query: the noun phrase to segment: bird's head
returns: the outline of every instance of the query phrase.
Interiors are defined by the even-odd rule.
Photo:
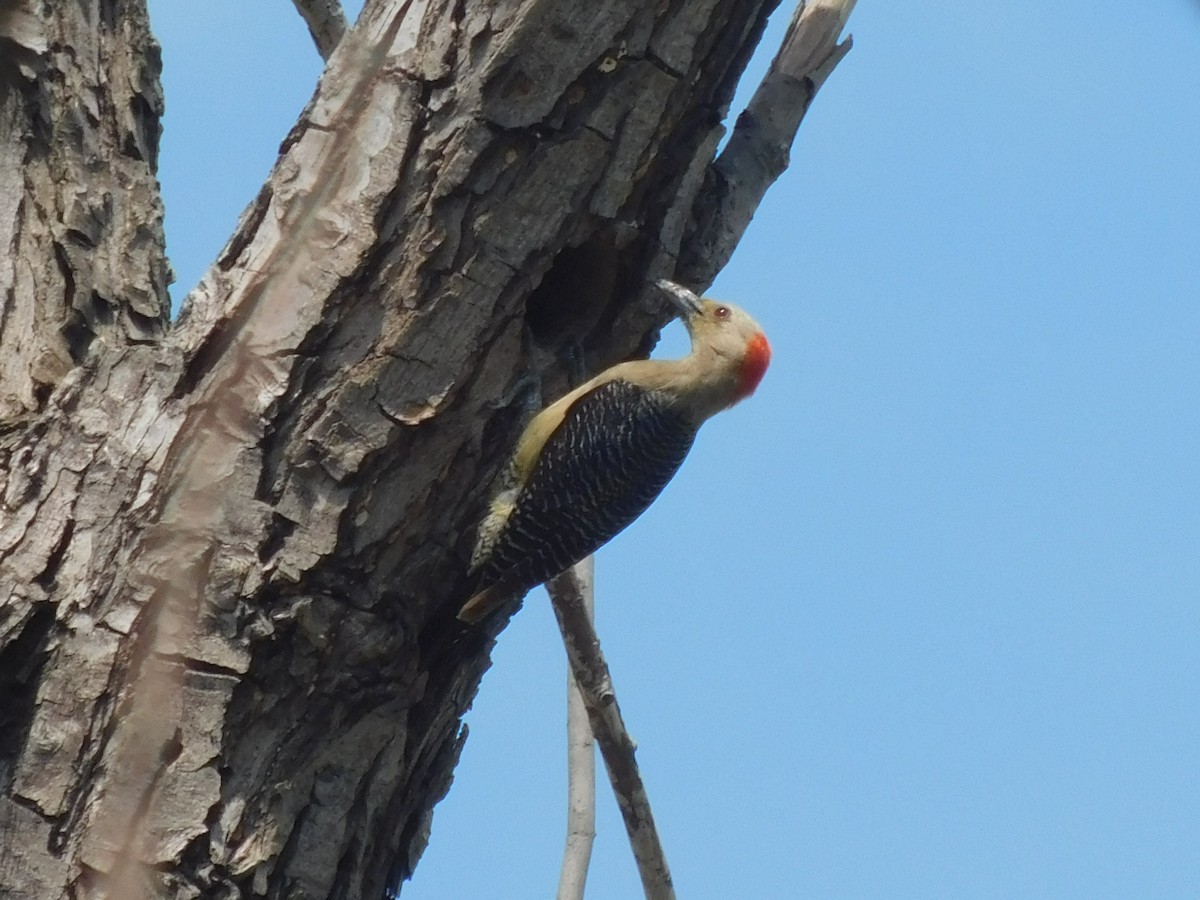
[[[730,405],[752,394],[762,379],[769,365],[771,354],[770,346],[761,328],[749,314],[735,305],[700,297],[693,292],[673,282],[662,280],[656,283],[667,295],[678,310],[690,335],[694,354],[702,355],[725,372],[731,381]]]

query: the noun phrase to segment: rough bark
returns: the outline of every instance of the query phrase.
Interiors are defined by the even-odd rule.
[[[115,345],[156,339],[163,332],[169,310],[161,208],[155,172],[162,101],[159,49],[149,32],[144,7],[92,0],[43,13],[32,0],[0,2],[0,249],[0,429],[14,428],[41,410],[52,388],[83,358],[96,338]]]
[[[460,722],[487,665],[493,634],[454,625],[473,528],[522,412],[502,399],[524,374],[540,375],[550,397],[563,386],[561,353],[579,347],[590,369],[646,351],[664,314],[640,286],[673,272],[737,76],[772,4],[734,0],[648,4],[635,0],[373,0],[333,54],[315,96],[284,143],[277,166],[172,329],[164,330],[166,279],[154,169],[160,103],[157,54],[140,0],[44,4],[0,0],[0,233],[11,250],[0,262],[0,404],[0,887],[11,897],[378,897],[417,863],[466,734]]]

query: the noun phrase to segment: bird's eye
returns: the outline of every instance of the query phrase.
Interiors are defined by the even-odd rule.
[[[724,320],[729,318],[731,314],[730,308],[722,305],[716,307],[713,312],[714,316],[719,320]]]

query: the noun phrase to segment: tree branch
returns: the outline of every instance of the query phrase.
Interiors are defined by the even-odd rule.
[[[594,740],[585,704],[573,672],[568,668],[567,678],[568,706],[568,815],[566,845],[556,900],[583,900],[588,871],[595,835],[595,755]],[[574,567],[575,577],[579,583],[582,602],[589,621],[594,619],[594,556],[589,556]]]
[[[839,43],[839,37],[857,0],[815,0],[798,4],[779,51],[745,110],[741,114],[725,149],[709,168],[695,212],[696,228],[684,243],[676,276],[683,283],[701,287],[709,285],[730,258],[766,192],[789,165],[790,149],[800,124],[823,82],[852,47],[852,37]]]
[[[296,8],[305,21],[319,53],[323,59],[327,60],[346,32],[348,25],[340,0],[293,0]]]
[[[600,747],[632,847],[647,900],[674,900],[675,894],[664,851],[655,826],[649,801],[635,759],[635,745],[624,725],[610,674],[586,608],[582,584],[573,568],[550,581],[547,585],[569,660],[597,742]]]

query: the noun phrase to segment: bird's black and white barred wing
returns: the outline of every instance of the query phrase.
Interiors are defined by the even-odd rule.
[[[598,549],[640,515],[660,493],[682,463],[693,442],[697,429],[670,407],[664,394],[618,379],[604,383],[576,400],[545,444],[526,483],[513,498],[513,511],[490,541],[490,552],[479,564],[479,590],[501,585],[508,594],[522,593],[552,577]]]

